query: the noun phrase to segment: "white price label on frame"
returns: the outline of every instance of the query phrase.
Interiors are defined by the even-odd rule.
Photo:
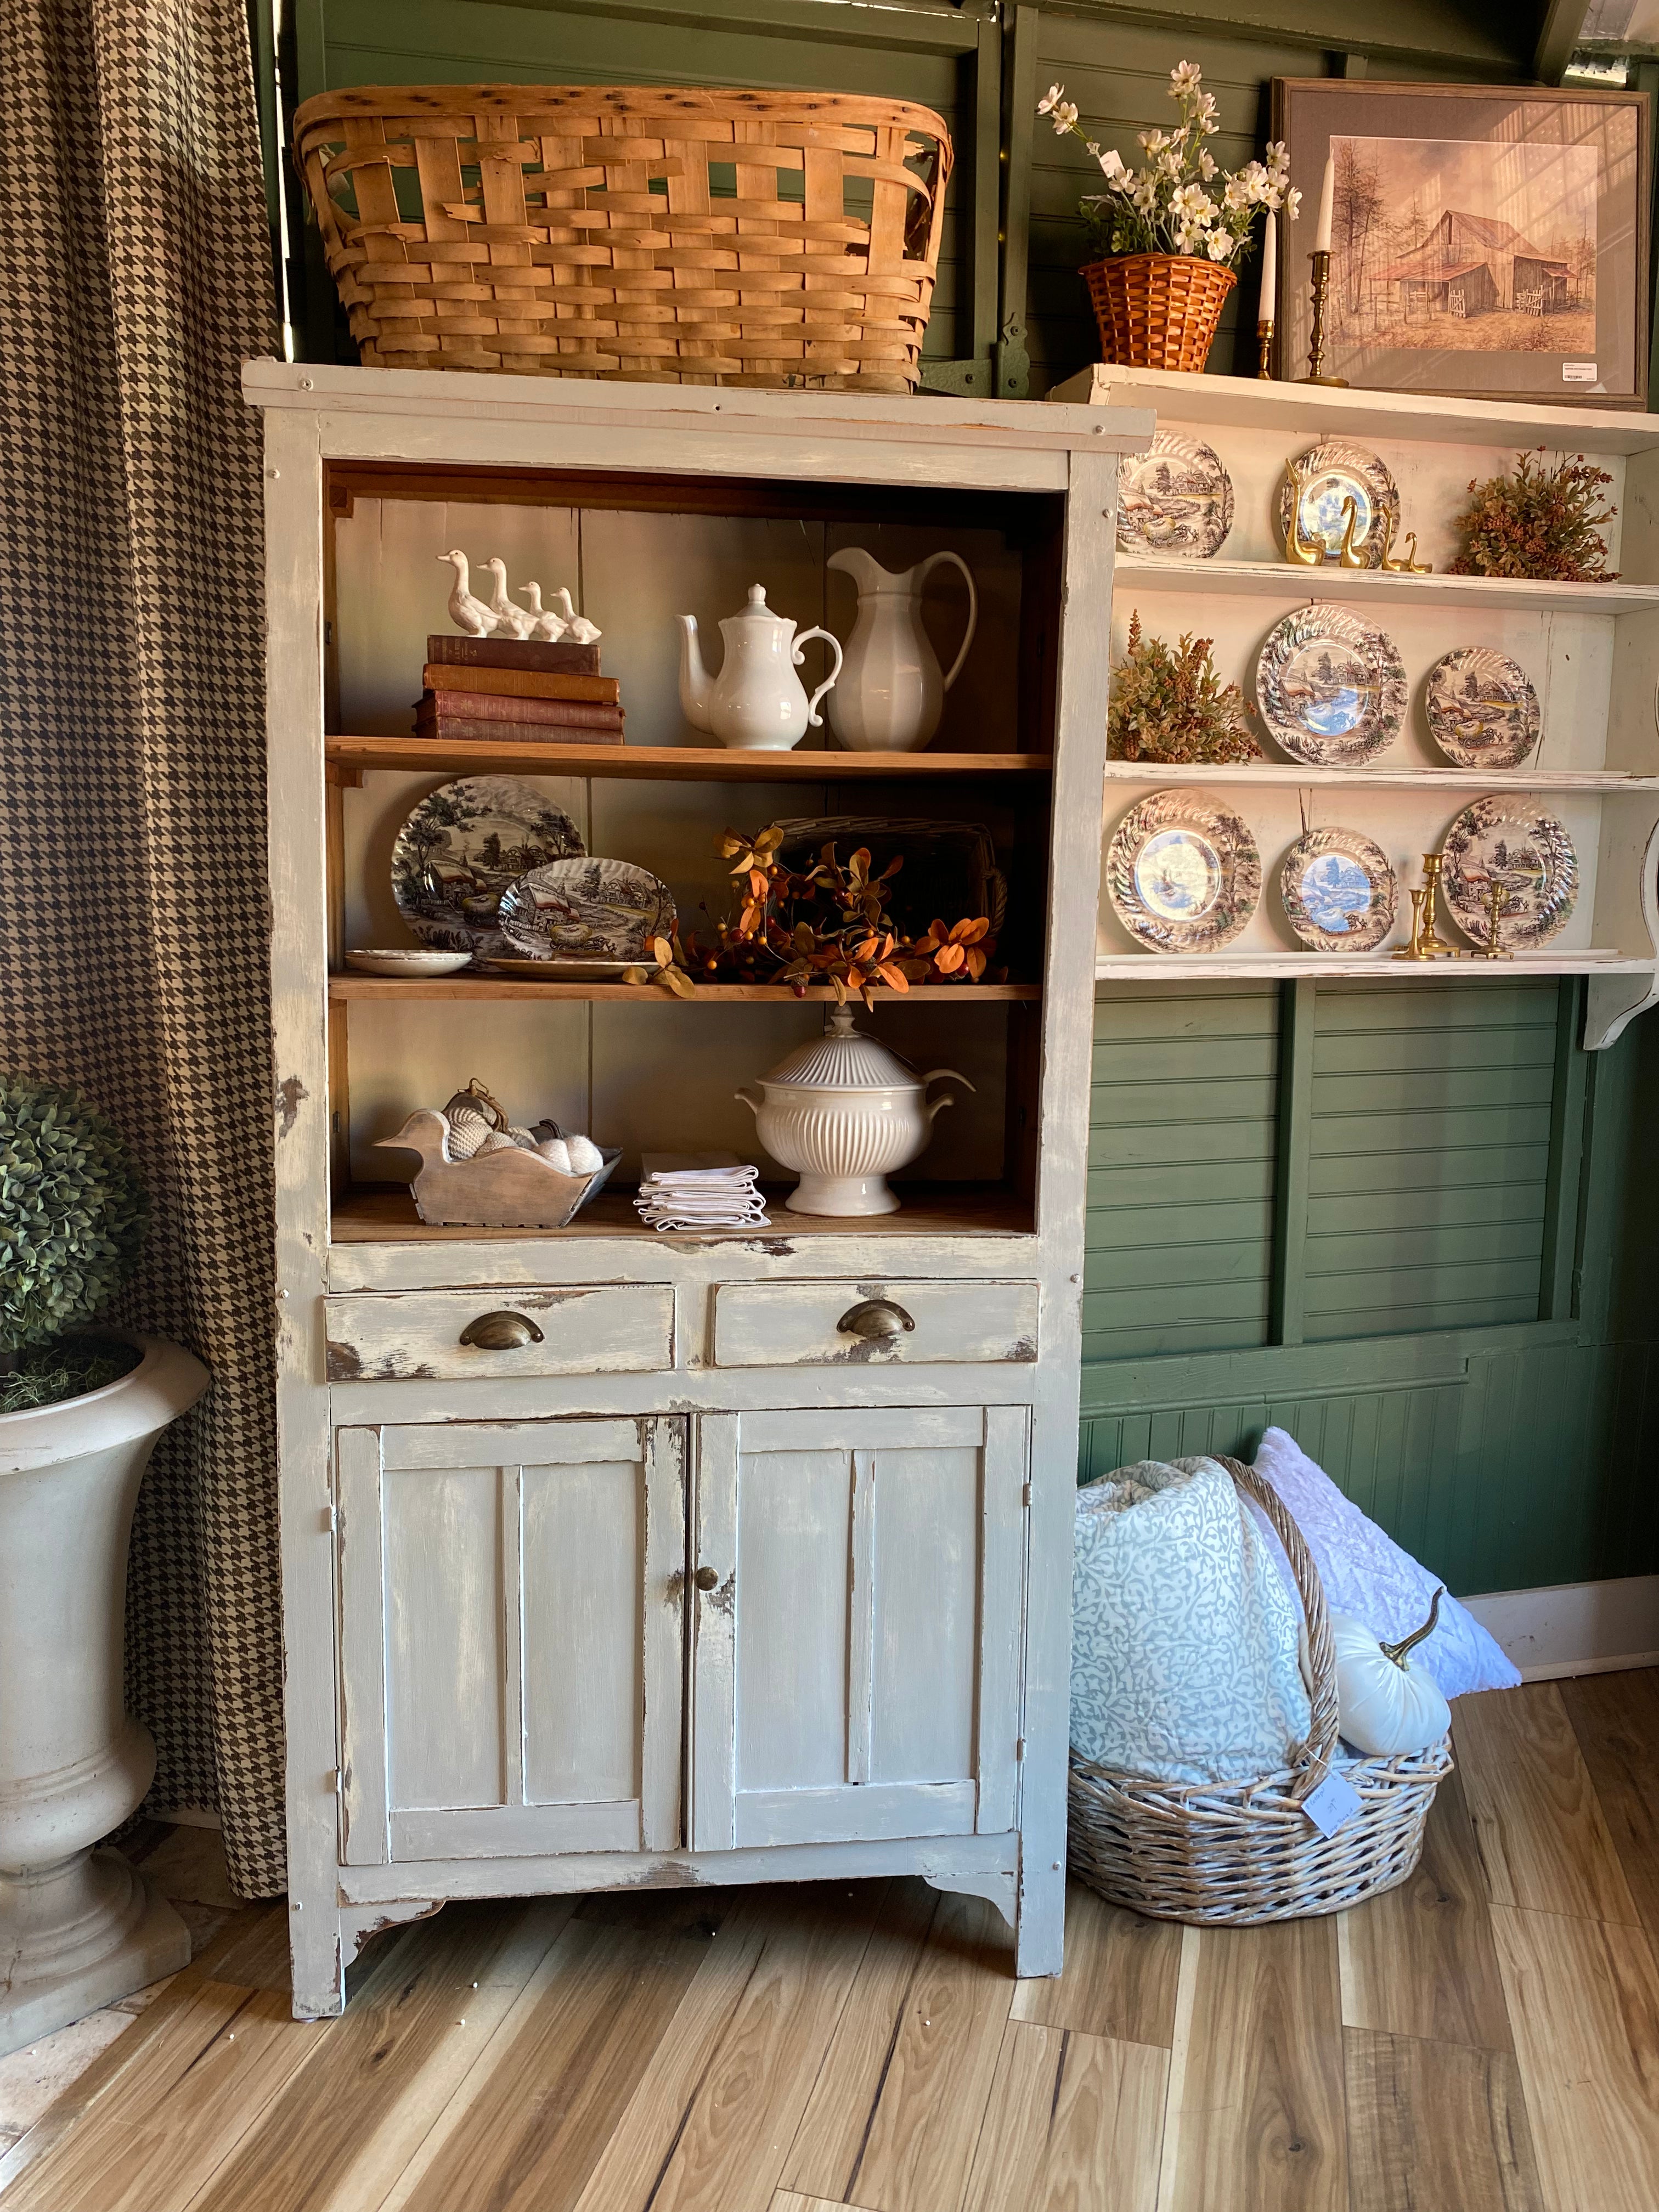
[[[1563,380],[1571,383],[1594,384],[1597,380],[1597,366],[1596,362],[1564,362],[1562,365]]]

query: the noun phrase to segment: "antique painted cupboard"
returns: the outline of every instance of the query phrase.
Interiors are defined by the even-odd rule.
[[[1152,418],[1131,410],[611,386],[263,363],[244,375],[265,421],[283,1589],[294,2005],[302,2016],[339,2009],[345,1968],[367,1934],[458,1897],[907,1872],[993,1899],[1016,1926],[1022,1974],[1058,1971],[1062,1928],[1069,1599],[1095,942],[1118,455],[1146,447]],[[1010,888],[998,981],[920,989],[860,1020],[920,1065],[948,1060],[974,1080],[888,1216],[846,1223],[775,1212],[766,1231],[655,1235],[610,1190],[556,1233],[425,1227],[377,1139],[478,1074],[520,1121],[547,1112],[625,1152],[729,1146],[776,1177],[733,1093],[821,1025],[823,1008],[769,989],[702,988],[690,1004],[638,986],[378,979],[341,972],[343,947],[398,941],[386,883],[392,839],[413,802],[453,775],[532,774],[580,824],[590,851],[640,861],[671,883],[683,915],[720,896],[720,829],[793,817],[976,821],[990,830]],[[829,553],[855,542],[895,568],[945,544],[965,553],[980,588],[980,630],[929,752],[732,754],[697,744],[675,703],[676,614],[730,615],[754,581],[800,624],[851,621]],[[449,545],[574,591],[623,690],[627,746],[448,745],[408,736],[427,631],[443,629]],[[860,1301],[898,1310],[915,1327],[870,1345],[837,1326]],[[461,1340],[479,1316],[506,1311],[536,1323],[501,1351]]]

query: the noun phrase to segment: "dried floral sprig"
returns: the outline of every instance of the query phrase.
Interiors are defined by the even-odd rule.
[[[1079,111],[1057,82],[1037,104],[1037,115],[1048,117],[1057,135],[1076,135],[1099,165],[1106,183],[1105,193],[1085,195],[1079,203],[1097,254],[1159,253],[1200,257],[1226,266],[1247,252],[1258,210],[1267,209],[1296,220],[1302,195],[1288,184],[1289,156],[1283,141],[1268,144],[1266,161],[1253,160],[1235,173],[1221,171],[1205,142],[1220,130],[1216,100],[1201,88],[1200,67],[1183,60],[1170,73],[1170,95],[1177,104],[1178,121],[1175,131],[1144,130],[1138,140],[1148,160],[1141,169],[1128,168],[1115,149],[1103,149],[1079,123]]]
[[[1545,448],[1519,453],[1514,472],[1468,484],[1470,504],[1455,525],[1462,544],[1448,573],[1559,581],[1588,582],[1617,580],[1606,566],[1608,553],[1600,529],[1619,512],[1616,507],[1598,507],[1603,488],[1613,482],[1611,475],[1579,455],[1560,458],[1553,469],[1544,465]]]
[[[775,823],[752,837],[728,830],[719,843],[740,898],[737,914],[714,922],[708,939],[680,933],[652,940],[654,970],[641,966],[625,970],[623,981],[659,986],[680,996],[692,996],[698,981],[784,985],[802,997],[812,985],[828,985],[840,1004],[856,993],[870,1006],[879,985],[902,994],[916,982],[975,982],[985,975],[996,946],[987,916],[965,918],[949,925],[938,918],[917,938],[896,931],[888,908],[889,886],[902,866],[902,856],[872,876],[871,851],[860,846],[842,866],[832,842],[806,870],[788,870],[777,858],[785,832]]]
[[[1108,720],[1109,750],[1112,757],[1131,761],[1217,764],[1262,759],[1263,752],[1245,723],[1243,698],[1237,684],[1222,685],[1211,657],[1212,641],[1183,635],[1175,649],[1162,639],[1144,637],[1137,610],[1132,615],[1126,653],[1113,671]]]

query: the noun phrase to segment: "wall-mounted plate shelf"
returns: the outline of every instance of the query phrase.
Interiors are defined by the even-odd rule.
[[[1096,981],[1167,983],[1199,979],[1316,981],[1343,977],[1400,981],[1555,975],[1577,974],[1651,975],[1654,960],[1628,957],[1614,951],[1586,950],[1521,956],[1500,962],[1473,957],[1420,962],[1395,960],[1390,951],[1351,956],[1285,951],[1281,954],[1164,956],[1150,954],[1098,957],[1096,963]]]
[[[580,777],[730,782],[883,782],[957,776],[1047,776],[1053,764],[1047,755],[1006,753],[853,752],[835,750],[773,752],[691,747],[440,740],[385,736],[333,736],[324,740],[331,781],[356,783],[366,769],[413,770],[424,773],[530,773]]]
[[[1613,797],[1659,792],[1659,776],[1638,776],[1615,770],[1480,769],[1437,768],[1344,769],[1277,762],[1218,765],[1144,763],[1113,760],[1103,771],[1109,793],[1112,786],[1158,787],[1197,786],[1242,788],[1253,785],[1325,789],[1355,788],[1485,793],[1510,788],[1521,793],[1580,792]]]
[[[783,986],[698,984],[693,998],[682,998],[649,984],[562,982],[460,974],[447,977],[409,978],[343,974],[329,975],[328,994],[331,1001],[439,1000],[527,1000],[633,1003],[656,1006],[727,1005],[739,1003],[834,1003],[834,991],[820,986],[800,994]],[[915,985],[904,994],[884,988],[878,994],[878,1005],[954,1000],[981,1003],[1040,1000],[1042,988],[1037,984]]]
[[[520,1242],[533,1238],[643,1237],[662,1245],[692,1237],[699,1245],[717,1243],[752,1244],[783,1235],[866,1237],[907,1234],[1030,1237],[1035,1233],[1031,1206],[1003,1184],[900,1184],[901,1208],[884,1216],[830,1217],[791,1213],[782,1203],[793,1184],[765,1188],[771,1226],[742,1231],[659,1232],[640,1218],[629,1193],[606,1188],[565,1229],[494,1229],[427,1224],[418,1221],[410,1190],[402,1186],[357,1188],[338,1200],[331,1212],[331,1237],[333,1243],[422,1242]]]
[[[1119,554],[1115,572],[1117,590],[1132,605],[1136,592],[1254,597],[1291,601],[1315,600],[1383,606],[1431,605],[1440,610],[1470,609],[1616,616],[1659,610],[1659,586],[1619,582],[1579,585],[1434,573],[1420,575],[1370,569],[1346,569],[1334,563],[1313,569],[1283,562],[1179,561]]]

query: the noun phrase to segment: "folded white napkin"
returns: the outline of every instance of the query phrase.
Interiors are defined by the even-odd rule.
[[[757,1170],[724,1152],[681,1154],[645,1154],[642,1162],[644,1173],[635,1203],[641,1216],[658,1230],[735,1228],[770,1225],[757,1185]]]

